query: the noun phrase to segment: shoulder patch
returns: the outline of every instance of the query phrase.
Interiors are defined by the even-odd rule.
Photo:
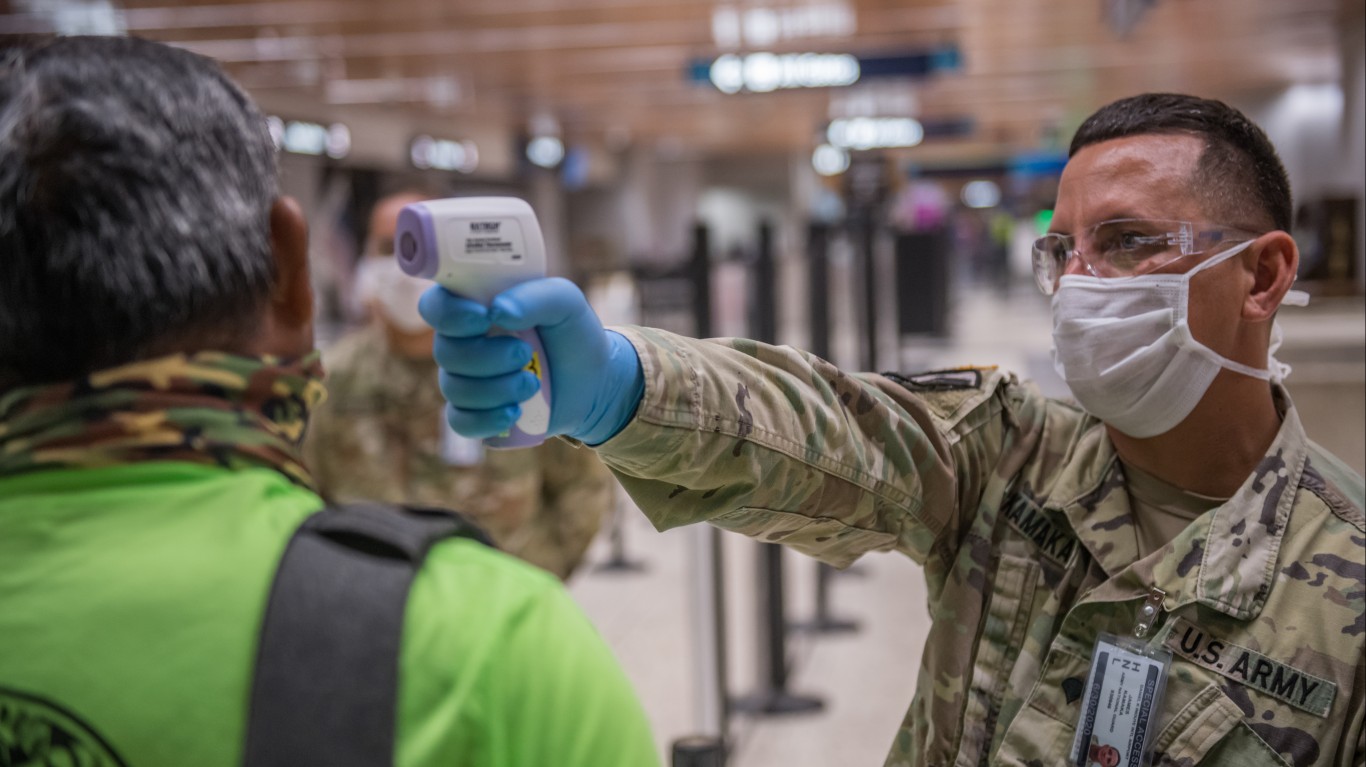
[[[891,372],[882,374],[887,378],[913,391],[942,391],[980,389],[984,378],[982,373],[995,368],[984,368],[966,367],[923,372],[911,375],[904,375]]]

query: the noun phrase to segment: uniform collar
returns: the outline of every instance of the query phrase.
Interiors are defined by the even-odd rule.
[[[1271,588],[1283,536],[1307,458],[1308,442],[1299,418],[1284,390],[1276,386],[1276,399],[1283,416],[1280,430],[1256,468],[1227,502],[1202,515],[1166,546],[1139,561],[1132,512],[1120,462],[1102,424],[1098,423],[1083,435],[1072,458],[1071,480],[1059,483],[1046,504],[1065,513],[1083,546],[1111,579],[1112,600],[1136,596],[1155,586],[1167,592],[1165,607],[1169,610],[1194,601],[1240,620],[1249,620],[1261,612]]]

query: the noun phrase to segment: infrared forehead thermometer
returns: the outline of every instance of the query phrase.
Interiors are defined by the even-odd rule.
[[[435,200],[407,205],[400,211],[395,237],[395,254],[401,268],[409,275],[433,280],[454,293],[487,306],[494,297],[518,283],[544,276],[546,259],[543,237],[532,208],[524,200],[502,197],[474,197]],[[539,391],[521,405],[521,416],[508,433],[487,439],[485,444],[494,448],[529,447],[543,442],[549,426],[551,394],[546,356],[538,334],[534,330],[511,332],[495,328],[490,335],[513,335],[532,346],[532,361],[525,367],[541,381]]]

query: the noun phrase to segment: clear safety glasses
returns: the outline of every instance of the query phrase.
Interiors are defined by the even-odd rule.
[[[1037,284],[1045,295],[1053,295],[1071,259],[1078,258],[1088,275],[1104,278],[1122,278],[1151,273],[1181,258],[1211,252],[1221,245],[1242,243],[1257,237],[1256,233],[1233,228],[1203,226],[1187,221],[1148,219],[1118,219],[1101,222],[1072,235],[1051,233],[1037,239],[1033,245],[1033,266]]]

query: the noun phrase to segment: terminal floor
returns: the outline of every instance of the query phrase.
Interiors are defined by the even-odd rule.
[[[733,751],[727,767],[857,767],[881,765],[912,696],[928,620],[923,576],[917,566],[897,554],[874,554],[863,558],[851,573],[839,573],[831,580],[832,615],[858,622],[857,632],[825,635],[791,632],[787,649],[791,670],[789,692],[819,698],[825,704],[819,713],[763,717],[736,714],[730,721]],[[644,703],[666,766],[670,742],[698,731],[690,603],[692,592],[689,529],[657,533],[623,497],[624,551],[643,571],[620,572],[597,569],[612,554],[607,535],[601,536],[569,588],[616,652]],[[1361,299],[1324,299],[1304,309],[1286,309],[1281,314],[1287,340],[1281,357],[1296,368],[1288,384],[1309,434],[1361,472],[1366,458],[1366,312]],[[968,292],[953,309],[953,340],[908,342],[899,350],[902,370],[961,364],[1000,364],[1037,380],[1046,393],[1065,393],[1049,362],[1048,304],[1040,295],[1023,291],[1006,296]],[[739,697],[762,689],[758,667],[757,544],[729,534],[723,535],[730,694]],[[785,551],[788,619],[800,622],[812,617],[816,569],[813,560]]]

